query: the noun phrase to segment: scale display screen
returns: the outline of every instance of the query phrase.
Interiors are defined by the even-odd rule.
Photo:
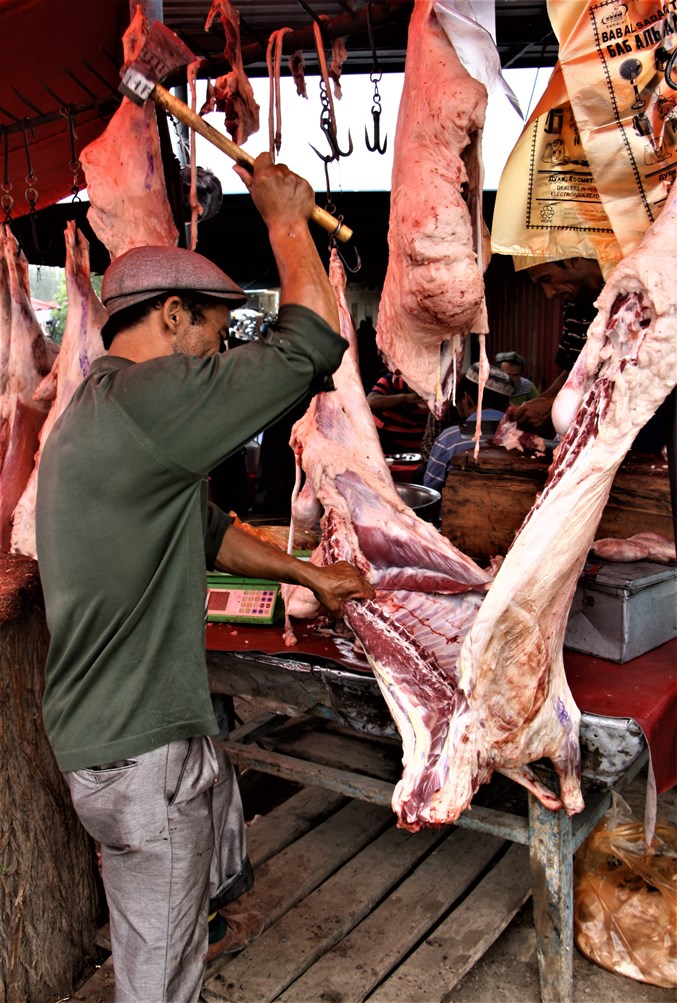
[[[241,622],[263,624],[272,624],[283,612],[279,582],[236,577],[220,573],[214,573],[207,576],[207,620],[213,622]]]

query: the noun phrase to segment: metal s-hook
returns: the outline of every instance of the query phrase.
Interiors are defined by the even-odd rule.
[[[353,151],[353,142],[349,131],[348,137],[349,145],[347,151],[341,151],[338,141],[335,112],[329,84],[329,79],[323,45],[323,41],[320,27],[316,21],[313,25],[316,47],[320,69],[320,95],[322,106],[320,121],[320,126],[326,137],[330,147],[331,153],[325,157],[310,143],[312,149],[325,164],[329,163],[340,158],[349,156]]]
[[[370,152],[377,152],[382,155],[387,151],[387,137],[384,138],[382,146],[380,135],[381,97],[378,86],[382,76],[382,72],[379,65],[373,37],[370,13],[371,9],[371,0],[367,0],[366,17],[369,40],[372,52],[372,70],[370,74],[370,80],[374,85],[374,91],[371,110],[374,132],[374,140],[370,142],[367,128],[365,126],[365,145]]]
[[[27,163],[27,172],[25,180],[27,185],[25,192],[25,197],[29,207],[29,214],[33,244],[36,254],[43,256],[49,249],[51,245],[51,240],[46,249],[42,249],[39,242],[37,230],[37,216],[36,203],[39,196],[39,193],[35,186],[37,179],[32,165],[28,139],[28,133],[29,119],[24,119],[23,127],[24,141]]]
[[[361,268],[361,259],[357,247],[353,245],[355,257],[355,264],[350,266],[342,252],[341,247],[337,238],[339,232],[343,224],[343,215],[338,214],[337,218],[339,221],[337,228],[330,235],[328,245],[329,252],[335,249],[345,268],[350,272],[354,274],[358,272]]]
[[[374,90],[373,101],[371,111],[373,121],[374,135],[373,143],[370,141],[367,128],[365,125],[365,145],[370,152],[377,152],[382,155],[387,151],[387,137],[385,137],[381,146],[380,130],[381,98],[378,88],[378,83],[382,75],[380,71],[379,72],[370,74],[370,79],[374,84]]]

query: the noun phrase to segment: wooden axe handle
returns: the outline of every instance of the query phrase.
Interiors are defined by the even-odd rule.
[[[254,164],[254,158],[226,136],[215,129],[189,108],[187,104],[173,95],[158,83],[151,93],[151,98],[173,116],[192,128],[237,163],[250,167]],[[311,218],[339,241],[347,242],[352,236],[354,232],[321,207],[315,205]]]

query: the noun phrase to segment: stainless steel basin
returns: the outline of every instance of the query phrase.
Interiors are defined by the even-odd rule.
[[[442,497],[438,491],[422,485],[408,483],[396,482],[395,486],[401,499],[421,517],[427,521],[435,521],[439,512],[439,504]]]

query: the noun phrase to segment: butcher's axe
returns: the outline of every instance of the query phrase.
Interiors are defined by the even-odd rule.
[[[162,22],[155,20],[135,60],[124,68],[121,75],[120,91],[138,105],[143,105],[149,97],[177,119],[189,126],[240,165],[251,170],[254,158],[231,140],[208,124],[185,103],[169,92],[159,82],[172,72],[193,61],[195,56],[182,40]],[[352,231],[327,211],[316,205],[313,210],[311,218],[338,240],[345,242],[352,238]]]

